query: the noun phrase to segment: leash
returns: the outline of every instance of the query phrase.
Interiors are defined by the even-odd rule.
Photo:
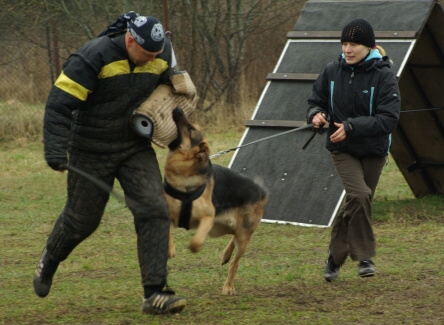
[[[115,191],[112,187],[96,177],[76,167],[66,164],[60,166],[61,168],[66,169],[75,173],[85,178],[97,186],[101,189],[111,194],[119,200],[120,202],[125,203],[125,199],[122,195]]]
[[[122,195],[115,191],[112,187],[96,177],[76,167],[66,164],[64,164],[59,167],[66,169],[79,175],[85,178],[90,181],[103,190],[111,194],[115,197],[121,202],[125,203],[125,199]],[[221,151],[215,154],[210,156],[209,159],[215,158],[227,153],[235,150],[241,148],[263,141],[294,132],[299,131],[310,128],[312,128],[312,124],[308,124],[303,126],[260,139],[251,142],[240,146]],[[304,150],[318,132],[316,130],[313,135],[309,139],[303,147]]]
[[[245,147],[256,143],[274,138],[280,136],[293,132],[300,131],[305,129],[312,128],[312,124],[308,124],[301,127],[296,128],[280,133],[270,136],[257,140],[251,142],[240,146],[221,151],[215,154],[210,156],[209,159],[212,159],[237,149]],[[314,133],[314,134],[304,146],[303,149],[305,149],[305,148],[312,139],[316,133]]]

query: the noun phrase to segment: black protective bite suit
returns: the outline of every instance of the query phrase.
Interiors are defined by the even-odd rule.
[[[161,83],[169,83],[169,77],[172,73],[171,63],[173,54],[170,42],[166,40],[163,53],[157,56],[156,60],[143,66],[135,66],[129,59],[124,40],[124,33],[113,37],[104,36],[93,39],[68,58],[63,67],[63,71],[52,88],[46,106],[44,122],[44,136],[45,158],[50,166],[55,169],[61,164],[67,163],[67,155],[69,151],[69,164],[78,168],[98,178],[111,186],[117,177],[124,191],[126,203],[133,215],[137,237],[137,246],[143,285],[164,285],[166,280],[166,270],[168,247],[169,218],[167,206],[163,192],[161,175],[155,153],[149,140],[139,136],[131,129],[130,118],[132,113],[153,91]],[[83,177],[68,171],[68,195],[66,204],[55,225],[47,241],[47,254],[53,261],[63,261],[77,245],[94,232],[99,224],[110,194]]]

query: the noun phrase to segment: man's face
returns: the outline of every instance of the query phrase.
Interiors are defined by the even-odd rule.
[[[156,52],[150,52],[143,49],[135,40],[131,35],[128,35],[127,43],[127,50],[131,61],[138,66],[142,66],[146,64],[151,61],[154,61],[157,55],[162,54],[163,50]]]

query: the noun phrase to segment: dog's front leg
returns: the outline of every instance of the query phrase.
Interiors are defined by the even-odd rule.
[[[191,251],[195,253],[199,251],[205,240],[207,235],[211,229],[213,225],[214,221],[214,216],[207,216],[200,219],[199,225],[196,230],[195,234],[192,239],[190,243],[189,248]]]

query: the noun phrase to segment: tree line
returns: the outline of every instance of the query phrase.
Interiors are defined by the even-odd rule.
[[[132,10],[142,15],[151,15],[162,21],[166,29],[172,33],[172,41],[180,69],[187,70],[198,88],[200,110],[209,111],[217,107],[216,103],[224,102],[224,113],[234,117],[238,108],[245,99],[257,99],[266,82],[265,77],[274,67],[286,41],[286,33],[292,29],[306,0],[152,0],[148,1],[134,0],[1,0],[0,25],[2,32],[0,36],[0,74],[0,91],[4,78],[23,87],[29,79],[31,70],[33,83],[32,88],[42,86],[42,91],[35,89],[36,96],[45,101],[48,90],[60,72],[64,59],[86,41],[95,37],[122,14]],[[32,72],[39,65],[41,72]],[[13,75],[19,80],[12,81]]]

